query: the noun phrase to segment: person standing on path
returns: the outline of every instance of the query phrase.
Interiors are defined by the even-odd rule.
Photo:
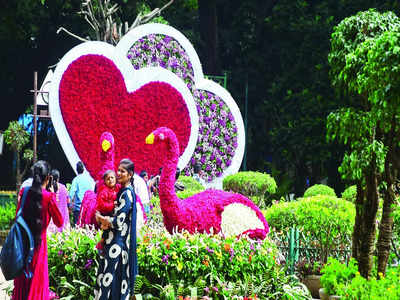
[[[51,170],[51,176],[53,188],[56,195],[56,202],[61,213],[63,218],[63,224],[60,228],[56,226],[52,220],[48,227],[48,232],[62,232],[66,228],[70,228],[70,223],[68,207],[70,200],[67,189],[66,189],[65,185],[59,182],[60,176],[60,172],[56,169]]]
[[[72,201],[72,205],[71,203],[73,214],[73,225],[76,225],[79,219],[80,209],[83,197],[86,191],[90,190],[94,191],[95,184],[94,180],[90,177],[89,173],[84,170],[83,162],[79,161],[76,166],[76,168],[78,175],[73,179],[69,193],[70,198]]]
[[[46,191],[50,176],[50,169],[48,163],[41,160],[34,164],[33,169],[33,180],[32,185],[29,190],[26,197],[26,202],[23,208],[22,215],[30,229],[34,238],[34,253],[32,261],[29,267],[33,274],[32,278],[27,278],[24,273],[14,279],[14,287],[12,297],[13,300],[49,300],[50,296],[48,268],[47,245],[47,228],[51,218],[55,225],[59,227],[63,225],[63,219],[56,202],[56,196],[51,186]],[[18,212],[21,203],[18,203],[16,212]],[[21,196],[25,188],[19,192]]]
[[[117,179],[119,184],[121,184],[121,188],[117,195],[115,206],[112,216],[104,216],[97,212],[96,219],[104,230],[103,237],[106,237],[103,251],[103,255],[100,259],[97,275],[95,294],[95,300],[128,300],[134,293],[134,286],[135,278],[138,272],[136,249],[136,197],[133,188],[134,164],[130,159],[122,159],[119,165],[117,173]]]

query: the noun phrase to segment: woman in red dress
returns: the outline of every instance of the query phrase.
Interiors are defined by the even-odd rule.
[[[59,227],[63,225],[63,219],[56,202],[55,194],[52,187],[48,188],[51,191],[45,190],[49,180],[50,169],[48,163],[44,161],[39,161],[33,165],[33,180],[32,185],[27,195],[26,203],[23,209],[23,216],[27,223],[33,235],[35,244],[34,256],[30,265],[30,269],[33,274],[32,278],[26,278],[24,274],[14,279],[14,288],[12,296],[13,300],[49,300],[49,293],[48,263],[47,250],[47,241],[46,237],[47,227],[51,218],[55,225]],[[21,189],[19,198],[21,198],[24,189]],[[17,212],[19,209],[20,203],[18,203]]]

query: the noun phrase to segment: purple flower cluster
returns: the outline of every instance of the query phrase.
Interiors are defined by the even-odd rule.
[[[194,166],[198,161],[202,166],[202,168],[207,177],[205,179],[210,182],[216,177],[221,176],[223,172],[231,163],[237,147],[237,128],[232,114],[224,101],[214,94],[205,91],[195,90],[193,93],[195,99],[200,99],[200,101],[196,101],[198,105],[197,107],[199,115],[199,135],[194,154],[191,159],[189,165],[184,169],[187,176],[191,174]]]
[[[193,168],[196,163],[200,163],[203,170],[203,179],[210,182],[215,178],[221,176],[224,170],[231,165],[237,146],[237,129],[234,118],[228,107],[222,99],[216,95],[212,93],[196,89],[194,83],[194,75],[192,66],[189,58],[187,54],[180,44],[174,39],[168,36],[159,34],[151,34],[140,39],[132,46],[127,55],[135,69],[152,66],[159,66],[171,71],[183,80],[193,95],[199,116],[199,134],[197,144],[193,155],[190,162],[184,170],[185,174],[189,176],[193,174]]]
[[[167,265],[168,265],[169,259],[169,255],[164,255],[162,258],[162,262],[163,262]]]
[[[92,259],[88,259],[84,267],[85,269],[89,269],[92,265],[93,264],[93,260]]]

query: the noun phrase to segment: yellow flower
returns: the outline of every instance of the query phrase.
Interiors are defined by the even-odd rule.
[[[180,272],[183,268],[183,264],[180,260],[177,265],[177,270]]]
[[[221,251],[215,251],[215,256],[216,254],[217,258],[221,260],[222,259],[222,255]]]
[[[172,258],[176,260],[178,257],[177,258],[177,254],[174,250],[174,252],[172,252]]]

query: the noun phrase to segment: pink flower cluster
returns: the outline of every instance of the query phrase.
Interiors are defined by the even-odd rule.
[[[210,182],[215,178],[221,176],[223,172],[231,163],[237,147],[237,129],[234,118],[225,102],[216,95],[212,93],[201,90],[195,89],[193,69],[190,59],[184,49],[176,40],[169,36],[158,34],[151,34],[138,40],[131,48],[127,55],[135,69],[152,66],[158,66],[169,70],[174,73],[184,81],[189,89],[192,93],[197,106],[197,110],[199,115],[199,135],[195,151],[188,165],[184,170],[186,175],[192,175],[194,165],[199,162],[202,167],[204,179]]]

